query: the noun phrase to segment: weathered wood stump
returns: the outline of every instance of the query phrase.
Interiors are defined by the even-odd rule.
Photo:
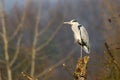
[[[35,78],[32,77],[28,74],[24,72],[21,73],[22,75],[25,79],[26,80],[37,80],[39,79]]]
[[[87,72],[87,65],[90,57],[88,56],[86,56],[82,58],[79,58],[78,63],[77,63],[75,71],[73,77],[74,75],[74,80],[86,80]]]

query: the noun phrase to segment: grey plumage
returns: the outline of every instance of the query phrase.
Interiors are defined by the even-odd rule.
[[[64,22],[64,24],[70,24],[71,26],[72,32],[73,30],[75,42],[77,42],[86,53],[90,53],[90,49],[89,38],[87,31],[84,26],[80,24],[75,20],[72,20],[68,22]]]

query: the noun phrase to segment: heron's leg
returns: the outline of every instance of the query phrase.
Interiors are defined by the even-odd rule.
[[[81,47],[80,58],[82,58],[82,45]]]

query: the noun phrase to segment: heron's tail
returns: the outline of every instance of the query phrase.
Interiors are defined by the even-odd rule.
[[[83,46],[83,50],[87,53],[88,53],[89,55],[90,51],[89,47],[85,46]]]

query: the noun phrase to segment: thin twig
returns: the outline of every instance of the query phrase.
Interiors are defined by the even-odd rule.
[[[62,64],[71,57],[74,53],[76,49],[76,46],[75,48],[71,50],[69,54],[63,59],[62,59],[58,62],[50,67],[46,69],[41,73],[37,75],[37,79],[39,76],[39,78],[46,74],[50,71],[56,68],[60,65]]]
[[[6,62],[5,61],[0,59],[0,63],[6,64]]]
[[[44,26],[46,27],[41,31],[38,33],[38,37],[40,37],[43,33],[44,35],[44,31],[45,33],[49,28],[49,27],[52,23],[53,22],[54,22],[56,18],[56,14],[55,17],[50,21],[49,22],[47,25],[48,26]]]
[[[9,56],[8,45],[7,32],[6,28],[5,15],[5,5],[4,0],[1,1],[3,7],[2,11],[0,17],[1,15],[1,22],[2,26],[3,36],[4,47],[4,51],[6,63],[7,75],[8,80],[12,80],[12,72],[10,67]]]
[[[20,45],[22,37],[22,35],[20,35],[20,37],[18,39],[16,49],[14,56],[10,63],[10,66],[12,66],[16,60],[20,51]]]
[[[117,62],[114,57],[113,54],[112,54],[110,49],[107,43],[105,42],[104,44],[110,57],[111,57],[112,61],[118,69],[120,72],[120,68],[118,64],[117,63]]]
[[[63,65],[62,63],[63,66],[70,76],[74,75],[73,74],[68,66],[64,63]]]
[[[11,37],[10,36],[9,41],[13,40],[17,35],[22,27],[23,27],[23,24],[26,17],[26,14],[27,4],[23,12],[20,23],[18,25]],[[27,3],[28,5],[30,0],[26,0],[28,1]]]
[[[49,39],[46,41],[48,42],[46,42],[42,45],[37,48],[36,51],[39,51],[48,45],[53,39],[57,34],[61,28],[62,24],[60,24],[55,31],[56,32],[53,32]]]
[[[26,58],[19,63],[20,64],[15,65],[12,69],[12,71],[14,71],[22,66],[22,64],[28,60],[28,58]],[[25,68],[24,67],[24,69],[25,69]]]
[[[2,69],[0,69],[0,80],[2,80]]]
[[[3,37],[3,33],[1,32],[0,31],[0,36]]]
[[[37,80],[39,79],[35,78],[32,77],[28,74],[24,72],[21,73],[24,78],[30,80]]]
[[[38,37],[37,38],[38,33],[38,29],[40,21],[41,13],[41,4],[38,5],[40,5],[38,9],[39,9],[36,17],[36,22],[35,27],[34,36],[32,48],[32,52],[31,57],[32,57],[31,64],[31,71],[30,75],[33,77],[34,77],[35,69],[35,64],[36,52],[36,48]],[[39,2],[41,3],[40,0]]]

